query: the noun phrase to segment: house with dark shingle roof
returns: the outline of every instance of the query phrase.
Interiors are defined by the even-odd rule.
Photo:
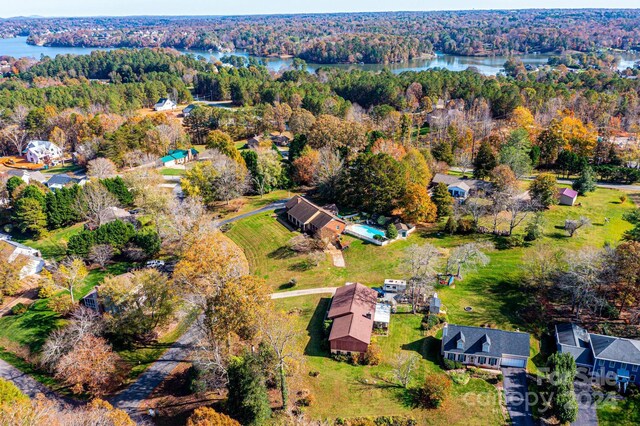
[[[86,182],[86,178],[81,178],[69,176],[68,174],[56,174],[51,177],[46,183],[46,185],[49,189],[54,190],[64,188],[64,187],[76,184],[83,186]]]
[[[451,324],[445,324],[443,331],[441,353],[444,358],[464,364],[496,369],[504,367],[526,368],[530,352],[530,337],[528,333],[506,331],[481,327],[462,326]]]
[[[305,232],[314,234],[323,230],[327,230],[337,235],[342,234],[346,226],[346,222],[328,211],[318,206],[301,196],[295,196],[286,203],[285,207],[288,221]]]
[[[357,354],[361,355],[365,353],[371,341],[371,336],[374,324],[377,300],[377,291],[358,283],[346,285],[338,289],[333,297],[327,318],[333,320],[329,340],[331,353],[341,355]]]
[[[591,333],[575,324],[556,324],[556,345],[559,353],[570,353],[576,361],[576,365],[587,369],[592,376],[598,378],[608,378],[613,379],[625,390],[628,383],[634,383],[640,385],[640,340],[635,340]]]

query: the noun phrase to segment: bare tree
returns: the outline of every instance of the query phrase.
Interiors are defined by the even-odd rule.
[[[314,178],[314,182],[323,196],[329,199],[334,199],[344,164],[344,163],[338,154],[329,148],[324,148],[319,151],[318,162],[315,172]]]
[[[536,211],[536,203],[530,200],[526,200],[516,197],[510,197],[505,204],[505,210],[510,214],[509,225],[509,236],[513,233],[514,229],[521,225],[528,216]]]
[[[464,178],[468,170],[472,169],[473,165],[473,159],[472,154],[470,150],[462,149],[458,148],[455,152],[456,165],[461,169],[462,175]]]
[[[578,230],[583,227],[591,225],[591,220],[583,216],[576,220],[571,220],[567,219],[565,222],[564,228],[568,233],[570,237],[573,237]]]
[[[488,248],[488,244],[476,243],[467,243],[454,249],[447,261],[446,268],[446,273],[449,274],[455,270],[456,272],[455,276],[459,279],[463,279],[461,274],[463,270],[470,270],[477,266],[483,266],[488,264],[490,260],[488,256],[483,252]]]
[[[431,289],[436,277],[436,272],[435,267],[438,260],[442,255],[441,251],[431,244],[427,243],[421,246],[413,245],[408,247],[405,251],[405,255],[403,261],[404,268],[410,275],[407,292],[411,295],[412,309],[413,313],[417,313],[418,304],[420,297],[425,295]]]
[[[468,214],[472,216],[473,222],[475,227],[477,227],[480,219],[485,216],[491,205],[491,201],[481,197],[468,197],[462,206],[463,211]]]
[[[117,171],[116,165],[109,159],[100,157],[92,160],[88,161],[87,168],[87,176],[101,179],[110,178],[116,175]]]
[[[17,125],[9,125],[0,131],[0,138],[4,139],[8,144],[14,148],[14,152],[18,155],[22,155],[22,154],[27,144],[28,133],[25,130]]]
[[[218,344],[217,340],[210,335],[208,327],[202,326],[199,327],[198,336],[194,346],[193,359],[194,357],[194,365],[200,373],[199,378],[200,384],[199,389],[203,391],[210,389],[220,391],[225,388],[228,382],[227,368],[228,364],[228,357],[223,347]]]
[[[579,251],[567,254],[567,271],[560,274],[559,278],[557,281],[558,288],[568,295],[571,300],[572,311],[577,319],[585,306],[594,312],[606,303],[599,294],[598,290],[603,284],[602,277],[603,261],[604,257],[602,251],[591,248],[586,248]]]
[[[407,388],[413,376],[413,375],[419,364],[419,358],[416,354],[403,352],[398,355],[394,360],[392,364],[393,368],[392,373],[394,379],[398,381],[403,388]]]
[[[88,182],[83,188],[76,200],[76,208],[81,213],[85,220],[87,220],[98,225],[102,225],[103,223],[105,210],[109,207],[118,206],[118,202],[114,195],[109,192],[106,187],[99,182]]]
[[[214,188],[215,198],[219,200],[224,201],[228,204],[231,200],[242,196],[248,188],[248,172],[245,166],[238,163],[222,153],[218,152],[218,154],[213,154],[211,160],[213,166],[217,174],[212,184]],[[264,192],[264,187],[259,191],[262,195]]]
[[[288,405],[288,391],[285,372],[288,364],[296,357],[295,344],[298,334],[298,329],[290,315],[283,313],[277,313],[269,310],[267,316],[261,323],[263,340],[272,350],[275,357],[276,364],[280,378],[280,388],[283,404],[283,410],[286,412]]]
[[[99,244],[92,247],[89,253],[88,259],[104,269],[107,263],[112,259],[114,255],[114,251],[112,246],[108,244]]]

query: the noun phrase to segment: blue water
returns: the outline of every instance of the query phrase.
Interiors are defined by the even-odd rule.
[[[375,239],[376,236],[386,237],[385,231],[368,225],[356,224],[351,226],[351,230],[356,233],[362,235],[371,239]]]
[[[308,64],[308,71],[313,73],[318,67],[328,67],[344,69],[359,69],[371,71],[377,71],[388,69],[395,73],[400,73],[404,71],[418,71],[435,68],[442,68],[453,71],[462,71],[474,66],[480,73],[487,75],[495,75],[502,70],[504,64],[508,58],[504,56],[473,57],[443,54],[437,54],[434,58],[415,60],[406,63],[388,64],[334,64],[330,65]],[[29,57],[39,59],[42,55],[54,57],[58,54],[88,54],[95,50],[113,50],[108,48],[60,47],[47,47],[30,45],[26,43],[26,36],[6,39],[0,39],[0,56],[11,56],[16,58]],[[289,68],[292,63],[292,59],[273,58],[259,58],[269,70],[278,71]],[[530,54],[517,56],[526,64],[537,65],[545,65],[550,55],[544,54]],[[633,66],[640,56],[627,53],[620,53],[621,59],[618,69],[625,69]],[[216,60],[228,53],[191,50],[182,50],[181,53],[188,53]],[[238,56],[250,57],[245,51],[238,50],[229,53]]]

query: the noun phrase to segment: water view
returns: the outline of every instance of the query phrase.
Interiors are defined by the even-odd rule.
[[[361,69],[371,71],[378,71],[386,68],[395,73],[400,73],[404,71],[418,71],[435,68],[442,68],[454,71],[462,71],[473,66],[485,75],[495,75],[501,71],[508,57],[504,56],[480,57],[473,57],[443,54],[438,54],[435,58],[416,60],[404,63],[390,64],[308,64],[308,70],[313,73],[318,68],[324,66],[346,69]],[[0,56],[5,55],[16,57],[32,57],[38,59],[43,55],[53,57],[59,54],[88,54],[95,50],[112,50],[112,48],[72,47],[51,47],[30,45],[26,43],[27,37],[17,37],[9,39],[0,39]],[[223,55],[251,56],[247,52],[239,50],[227,53],[192,50],[181,50],[181,52],[202,56],[208,59],[220,59]],[[259,58],[270,70],[278,71],[290,67],[293,59],[274,58]],[[550,54],[530,54],[519,56],[523,63],[537,66],[546,64]],[[625,69],[633,66],[640,56],[625,53],[620,55],[621,59],[618,69]]]

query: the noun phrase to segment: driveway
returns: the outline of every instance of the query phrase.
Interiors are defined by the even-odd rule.
[[[122,409],[131,415],[137,417],[141,414],[139,411],[140,404],[150,396],[152,392],[176,367],[181,362],[188,361],[187,356],[195,341],[197,330],[197,321],[156,361],[140,375],[136,381],[127,388],[109,400],[114,407]]]
[[[572,426],[597,426],[598,424],[596,409],[596,402],[594,398],[592,384],[587,382],[576,380],[574,383],[575,391],[579,409],[577,418],[575,422],[571,423]]]
[[[502,372],[504,377],[504,388],[506,404],[513,426],[535,426],[530,409],[527,402],[527,395],[528,391],[526,370],[519,368],[502,368]]]
[[[77,405],[74,400],[65,398],[60,396],[30,376],[22,372],[5,361],[0,359],[0,378],[13,382],[22,392],[31,398],[35,398],[38,394],[42,394],[51,400],[62,406],[66,404]]]
[[[259,209],[248,212],[225,220],[219,221],[220,226],[238,221],[251,216],[265,212],[270,211],[276,210],[284,208],[289,199],[284,199],[282,200],[276,201],[266,206]]]
[[[325,288],[318,288],[302,290],[297,290],[285,292],[271,294],[271,299],[279,299],[317,294],[329,294],[333,295],[336,291],[338,287],[327,287]]]

